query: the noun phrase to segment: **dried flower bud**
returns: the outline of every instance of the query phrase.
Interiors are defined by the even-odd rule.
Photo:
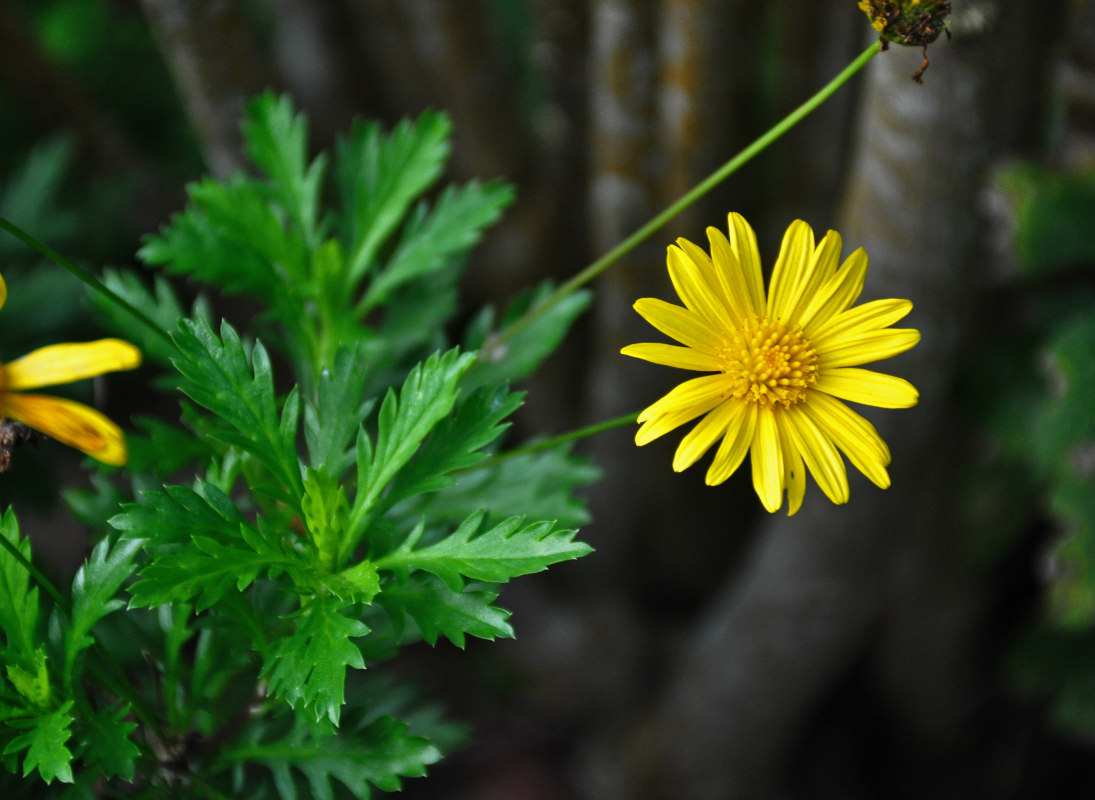
[[[859,6],[870,18],[872,27],[879,33],[884,48],[890,42],[908,46],[921,46],[925,52],[923,64],[913,77],[918,84],[922,82],[921,76],[928,65],[926,50],[928,44],[935,41],[941,33],[947,31],[947,18],[951,11],[950,0],[860,0]]]
[[[903,45],[924,46],[934,41],[946,28],[946,20],[951,10],[949,0],[860,0],[859,7],[870,17],[872,26],[877,30],[883,40]]]

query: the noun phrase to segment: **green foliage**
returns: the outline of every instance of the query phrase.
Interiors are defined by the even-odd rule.
[[[574,537],[586,511],[574,492],[596,474],[564,449],[508,457],[501,440],[524,396],[508,383],[528,375],[550,354],[589,298],[569,298],[521,327],[521,313],[544,302],[544,288],[510,305],[497,328],[488,310],[456,348],[450,340],[457,284],[466,255],[513,197],[510,188],[494,183],[438,187],[450,147],[448,118],[430,111],[386,134],[376,123],[357,124],[332,158],[309,156],[307,124],[287,99],[266,94],[251,103],[243,128],[255,173],[190,185],[189,206],[141,247],[141,260],[163,271],[149,281],[125,271],[108,270],[103,282],[171,335],[166,339],[100,298],[93,302],[109,326],[144,348],[158,388],[179,398],[180,419],[139,418],[126,471],[95,475],[91,489],[67,493],[74,511],[101,537],[67,592],[43,584],[10,511],[3,519],[4,551],[0,552],[1,716],[0,761],[8,770],[46,782],[72,782],[72,796],[332,797],[398,790],[403,778],[421,775],[457,737],[434,709],[416,713],[391,699],[406,693],[395,683],[370,677],[405,644],[514,636],[509,612],[496,605],[503,583],[592,551]],[[195,280],[210,297],[244,293],[261,308],[246,327],[217,320],[203,294],[187,309],[177,279]],[[489,342],[495,346],[488,365],[475,350]]]
[[[1024,324],[1017,337],[1001,338],[970,372],[975,406],[998,446],[997,460],[983,468],[994,476],[998,501],[994,509],[982,509],[985,521],[998,539],[1022,532],[1015,529],[1036,515],[1049,522],[1050,534],[1046,546],[1046,614],[1022,640],[1013,655],[1012,678],[1024,692],[1046,696],[1054,719],[1064,731],[1087,738],[1095,728],[1095,683],[1091,679],[1093,621],[1095,617],[1095,419],[1091,412],[1091,399],[1095,394],[1095,294],[1089,286],[1095,254],[1088,228],[1095,205],[1095,182],[1091,173],[1059,174],[1030,165],[1006,169],[998,178],[1016,210],[1015,251],[1023,295],[1015,302],[1022,308]]]

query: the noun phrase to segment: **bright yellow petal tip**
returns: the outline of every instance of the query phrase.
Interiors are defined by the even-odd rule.
[[[711,374],[685,381],[640,413],[636,443],[641,445],[699,418],[677,449],[672,466],[677,472],[688,468],[721,440],[705,478],[709,485],[721,484],[750,456],[754,487],[767,511],[778,511],[786,494],[790,515],[802,505],[807,470],[834,504],[847,503],[850,494],[844,458],[881,488],[888,488],[890,452],[871,424],[844,404],[843,400],[885,408],[908,408],[918,401],[916,389],[906,380],[860,367],[908,350],[920,340],[918,330],[889,328],[912,308],[907,300],[880,300],[853,307],[863,287],[868,257],[860,248],[840,263],[841,237],[831,230],[818,243],[806,222],[794,221],[787,231],[766,292],[763,284],[755,234],[743,217],[732,213],[728,219],[728,235],[709,227],[710,255],[683,238],[669,248],[667,259],[672,282],[683,306],[645,297],[636,302],[635,310],[656,328],[680,344],[646,343],[629,345],[620,352],[652,363]]]

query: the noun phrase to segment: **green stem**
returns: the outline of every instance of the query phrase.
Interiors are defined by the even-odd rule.
[[[635,423],[639,412],[634,412],[629,414],[574,430],[560,435],[521,446],[494,456],[468,469],[479,469],[492,466],[517,456],[544,451],[572,441],[578,440],[602,432]]]
[[[78,266],[4,217],[0,216],[0,227],[43,255],[84,283],[93,290],[123,309],[169,343],[171,343],[170,335],[160,326],[149,317],[102,283],[98,278],[88,271]]]
[[[596,277],[648,238],[678,214],[689,207],[775,141],[824,102],[870,61],[880,50],[876,41],[824,87],[759,138],[707,177],[679,199],[624,240],[557,289],[542,302],[499,335],[497,345],[505,344],[554,305]]]
[[[0,542],[16,560],[30,575],[38,585],[46,591],[66,614],[71,614],[71,608],[69,602],[37,568],[23,555],[15,544],[8,540],[6,536],[0,535]]]

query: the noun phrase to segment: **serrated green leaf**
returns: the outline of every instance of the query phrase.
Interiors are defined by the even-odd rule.
[[[66,745],[72,734],[70,727],[73,721],[69,713],[73,701],[68,701],[60,708],[50,713],[39,716],[28,722],[29,728],[11,740],[4,749],[4,754],[13,754],[26,750],[23,762],[23,776],[27,777],[36,769],[43,781],[50,785],[54,779],[70,784],[73,780],[71,763],[73,755]]]
[[[139,539],[127,539],[113,545],[105,539],[97,544],[88,560],[80,569],[73,580],[71,610],[71,621],[64,632],[64,648],[62,675],[65,686],[71,686],[74,676],[73,672],[76,658],[81,651],[94,644],[90,631],[103,617],[126,605],[117,595],[123,583],[133,575],[135,568],[134,558],[145,542]]]
[[[354,463],[353,438],[373,405],[372,401],[363,400],[364,385],[369,372],[366,361],[362,356],[362,342],[340,348],[335,357],[333,367],[323,370],[316,384],[316,403],[306,403],[304,411],[304,429],[311,467],[316,468],[324,467],[330,475],[341,475]]]
[[[168,486],[162,491],[148,491],[143,496],[144,503],[125,505],[122,513],[110,520],[112,526],[126,533],[126,538],[148,536],[152,562],[140,572],[138,580],[129,588],[132,606],[139,607],[175,602],[194,602],[199,611],[213,605],[230,590],[240,591],[266,572],[301,568],[299,556],[260,530],[262,526],[247,522],[231,500],[212,484],[198,483],[200,492],[181,486]]]
[[[513,629],[506,621],[511,613],[491,605],[498,594],[479,585],[470,585],[461,592],[453,592],[434,576],[422,573],[413,573],[405,580],[385,585],[377,601],[391,617],[397,639],[402,637],[407,617],[415,623],[427,644],[435,644],[439,635],[443,635],[456,646],[464,648],[465,634],[488,640],[513,637]]]
[[[356,123],[348,140],[338,142],[335,173],[344,211],[345,239],[348,244],[348,289],[354,288],[374,262],[380,248],[398,227],[413,202],[437,180],[450,151],[449,137],[451,125],[447,117],[427,110],[414,123],[404,120],[386,137],[376,123]]]
[[[456,479],[450,474],[456,471],[470,469],[488,456],[482,449],[499,437],[510,425],[502,422],[521,405],[525,393],[510,392],[507,387],[484,387],[458,403],[454,413],[448,415],[434,428],[415,459],[398,473],[385,500],[388,505],[394,505],[408,498],[442,489],[453,484]]]
[[[356,313],[359,318],[386,302],[394,290],[405,283],[425,277],[441,269],[451,257],[467,252],[480,240],[483,229],[497,221],[502,211],[513,199],[512,188],[500,183],[480,184],[473,182],[461,187],[448,187],[440,196],[435,207],[429,213],[423,204],[407,224],[399,244],[385,266],[370,283]]]
[[[278,793],[282,800],[297,800],[300,796],[291,771],[297,771],[308,784],[307,797],[313,800],[332,800],[336,795],[333,781],[338,780],[356,799],[365,800],[371,797],[370,785],[384,791],[392,792],[400,790],[401,778],[424,776],[427,766],[440,760],[440,753],[425,738],[412,734],[406,724],[390,717],[381,717],[365,727],[341,731],[336,735],[317,735],[313,729],[300,724],[282,738],[250,743],[231,748],[222,756],[225,761],[241,765],[260,764],[271,770]]]
[[[549,450],[513,456],[500,463],[462,472],[458,483],[431,495],[420,497],[419,502],[409,504],[403,513],[410,515],[427,515],[434,521],[442,520],[457,524],[480,508],[487,508],[493,521],[521,514],[537,519],[554,519],[566,527],[579,527],[589,522],[589,515],[583,500],[576,495],[576,490],[598,479],[601,472],[586,459],[571,454],[569,444]]]
[[[269,682],[269,692],[283,698],[295,709],[309,711],[316,721],[327,718],[337,727],[344,698],[344,688],[347,666],[362,670],[365,665],[360,652],[350,639],[366,635],[369,629],[359,620],[349,618],[342,613],[345,603],[332,596],[321,596],[314,599],[290,618],[294,624],[293,633],[275,642],[266,656],[262,674]]]
[[[14,658],[17,665],[30,673],[36,673],[38,660],[36,655],[39,650],[36,634],[39,612],[37,587],[31,587],[30,576],[26,567],[5,547],[0,547],[0,628],[6,636],[9,658]],[[21,537],[18,523],[14,510],[10,508],[0,516],[0,534],[26,561],[30,562],[31,548],[29,540]]]
[[[423,440],[440,420],[450,412],[457,398],[457,383],[474,362],[475,354],[461,354],[456,348],[442,355],[435,354],[411,370],[397,398],[394,389],[388,392],[379,411],[378,430],[375,449],[363,431],[359,437],[357,489],[348,526],[348,533],[339,554],[339,563],[344,563],[364,533],[369,516],[373,512],[382,492],[398,471],[411,459]]]
[[[467,518],[454,533],[429,546],[415,549],[419,536],[411,534],[397,550],[377,560],[376,567],[381,570],[418,569],[437,575],[452,592],[462,592],[466,579],[503,583],[513,577],[542,571],[552,564],[581,557],[593,551],[586,543],[572,541],[576,531],[557,529],[552,522],[525,523],[522,517],[512,517],[484,532],[479,533],[486,514],[482,510]]]
[[[226,322],[222,322],[220,336],[216,335],[207,324],[182,319],[173,338],[181,353],[172,361],[184,379],[179,387],[195,402],[228,422],[234,430],[222,432],[218,437],[252,455],[268,469],[279,485],[273,489],[272,496],[298,511],[303,489],[299,460],[296,451],[297,412],[299,408],[292,393],[279,420],[269,355],[258,341],[248,354],[235,330]]]
[[[151,490],[141,493],[142,502],[124,504],[120,513],[108,521],[112,527],[125,533],[127,538],[148,539],[151,547],[187,544],[197,535],[228,540],[237,536],[239,528],[246,520],[231,499],[221,490],[207,482],[198,481],[195,490],[185,486],[167,485],[161,490]]]
[[[247,116],[242,126],[247,152],[252,161],[271,178],[274,194],[282,207],[300,230],[311,248],[317,246],[320,236],[317,222],[321,188],[326,161],[321,156],[309,165],[307,161],[307,122],[303,114],[294,114],[293,104],[287,96],[278,97],[269,91],[257,97],[249,104]]]
[[[170,218],[172,223],[157,235],[147,238],[138,255],[146,264],[163,266],[172,273],[190,275],[200,281],[218,286],[230,293],[247,292],[271,302],[291,279],[303,279],[307,274],[308,253],[301,235],[294,230],[285,228],[267,201],[264,188],[252,180],[236,177],[227,185],[210,178],[187,186],[191,202],[187,210]]]
[[[582,290],[569,295],[540,313],[530,323],[511,335],[508,330],[525,313],[540,308],[551,294],[551,285],[543,285],[532,294],[514,300],[503,315],[503,321],[498,331],[487,335],[481,341],[485,326],[477,326],[476,338],[465,341],[466,349],[479,349],[480,361],[468,376],[466,386],[469,390],[474,387],[515,382],[533,373],[547,357],[554,352],[576,318],[582,313],[592,300],[592,292]]]
[[[106,708],[91,711],[81,716],[80,758],[96,774],[106,779],[118,777],[125,781],[133,780],[136,769],[136,760],[142,753],[131,737],[137,728],[137,722],[129,718],[130,710],[127,704],[114,709]]]

